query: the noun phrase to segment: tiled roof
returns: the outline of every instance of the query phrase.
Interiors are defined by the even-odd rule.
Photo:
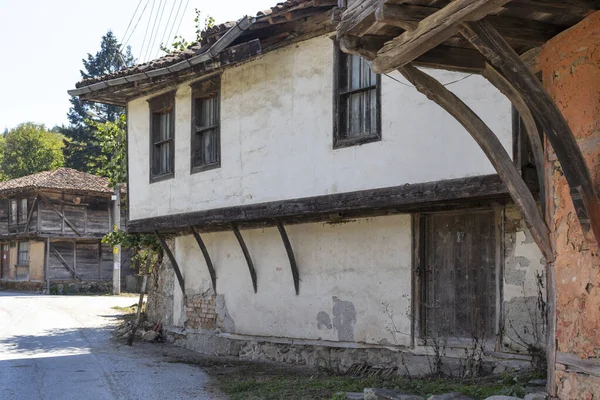
[[[0,193],[24,189],[50,189],[74,191],[81,191],[101,193],[114,193],[110,187],[108,179],[106,178],[82,172],[69,168],[59,168],[52,171],[46,171],[2,182],[0,182]]]
[[[170,66],[199,54],[208,49],[211,45],[194,42],[188,49],[181,51],[177,51],[154,60],[127,68],[99,77],[88,78],[80,81],[76,84],[76,88],[84,87],[99,82],[144,72],[148,72],[154,70]],[[289,1],[281,2],[267,10],[260,11],[256,15],[257,20],[263,18],[268,18],[271,14],[285,12],[297,6],[303,6],[303,3],[307,3],[313,0],[287,0]],[[236,21],[231,21],[219,24],[216,24],[202,33],[203,37],[214,36],[225,32],[235,25]]]

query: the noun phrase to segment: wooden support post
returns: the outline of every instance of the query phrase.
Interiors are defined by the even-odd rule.
[[[194,227],[191,227],[192,233],[194,237],[204,256],[211,279],[213,289],[216,295],[216,273],[214,267],[207,249],[203,240],[200,235]]]
[[[540,124],[553,148],[562,167],[563,172],[571,190],[571,195],[581,226],[590,239],[594,235],[596,240],[600,244],[600,201],[596,193],[591,175],[572,132],[564,117],[537,77],[525,64],[518,55],[489,22],[485,21],[462,23],[460,30],[461,34],[474,45],[520,94]]]
[[[45,242],[45,246],[44,265],[46,284],[46,294],[49,295],[50,293],[50,285],[49,264],[50,242],[50,238],[48,237]]]
[[[299,295],[299,273],[295,257],[294,252],[283,224],[279,220],[275,220],[278,229],[285,247],[289,260],[293,278],[296,295]]]
[[[546,264],[547,305],[547,320],[546,345],[547,377],[547,392],[551,398],[556,398],[556,391],[557,393],[555,368],[556,362],[556,340],[556,326],[557,322],[556,317],[556,292],[555,269],[554,261]]]
[[[75,275],[77,271],[76,264],[77,266],[77,245],[76,241],[73,241],[73,270],[75,271]]]
[[[542,142],[535,119],[529,108],[518,91],[490,64],[486,64],[486,67],[482,75],[493,85],[509,99],[519,114],[524,126],[532,151],[536,168],[538,180],[540,197],[542,209],[545,209],[545,196],[544,151]]]
[[[152,257],[153,253],[149,253],[146,260],[143,278],[142,285],[139,298],[138,305],[135,322],[128,338],[127,343],[130,347],[133,343],[134,338],[140,323],[141,311],[143,306],[143,302],[145,291],[146,293],[147,280]]]
[[[442,107],[458,121],[471,135],[483,151],[506,186],[512,198],[519,209],[534,239],[540,248],[546,260],[554,261],[554,257],[549,236],[549,230],[543,219],[532,194],[520,175],[507,152],[497,137],[483,121],[463,102],[438,81],[410,64],[400,68],[399,72],[422,93]]]
[[[255,269],[250,255],[248,249],[238,228],[235,223],[231,225],[234,233],[239,243],[247,263],[252,281],[254,292],[257,293],[257,277]]]
[[[164,238],[158,231],[154,231],[155,236],[159,241],[163,250],[167,255],[172,265],[176,275],[178,282],[183,294],[185,295],[185,288],[184,279],[182,275],[177,262],[173,254],[166,243]]]
[[[33,212],[38,200],[38,195],[36,195],[32,204],[30,211],[29,211],[25,229],[24,230],[25,233],[29,232],[29,226],[33,213]]]
[[[102,271],[102,252],[103,254],[102,247],[102,243],[100,240],[98,243],[98,280],[102,280],[101,269]]]

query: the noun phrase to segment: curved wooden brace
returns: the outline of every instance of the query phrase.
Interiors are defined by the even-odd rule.
[[[546,260],[553,261],[554,257],[549,236],[549,231],[537,207],[536,201],[517,170],[510,157],[495,134],[491,130],[467,105],[438,81],[413,66],[409,64],[397,70],[421,92],[444,109],[463,125],[480,147],[496,170],[523,216],[534,239],[540,248]]]
[[[520,94],[492,65],[486,63],[486,67],[482,74],[487,80],[509,99],[518,112],[525,128],[526,133],[530,143],[536,166],[542,209],[545,209],[545,199],[544,158],[544,149],[537,125],[532,113]]]
[[[595,236],[596,241],[600,244],[600,201],[596,193],[591,175],[572,132],[567,122],[551,97],[532,71],[528,69],[518,55],[488,21],[483,21],[461,23],[460,32],[471,44],[477,48],[520,94],[544,130],[555,152],[571,190],[571,195],[581,226],[586,234]]]
[[[216,295],[216,273],[209,254],[207,249],[200,235],[194,227],[191,227],[191,230],[194,237],[204,256],[211,279],[213,289]]]
[[[290,242],[285,229],[283,225],[279,220],[275,220],[278,229],[285,247],[289,260],[293,278],[296,295],[299,295],[299,273],[293,249]]]
[[[164,238],[158,231],[154,231],[155,236],[159,241],[163,250],[167,255],[172,265],[179,283],[182,292],[185,296],[185,288],[184,279],[182,275],[177,262],[173,254],[167,245]]]
[[[250,254],[241,234],[236,224],[232,224],[232,229],[239,243],[247,263],[252,281],[254,292],[257,293],[257,277],[256,273]]]

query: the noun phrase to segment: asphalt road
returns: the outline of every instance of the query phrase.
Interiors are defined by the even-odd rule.
[[[115,323],[115,311],[110,308],[116,305],[128,306],[136,302],[135,298],[98,296],[43,296],[0,292],[0,400],[127,399],[180,399],[219,400],[224,399],[204,372],[198,367],[180,363],[169,362],[178,350],[165,345],[136,343],[132,347],[110,340],[110,325]]]

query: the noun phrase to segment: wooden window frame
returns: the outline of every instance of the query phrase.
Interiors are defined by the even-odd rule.
[[[342,102],[343,96],[351,94],[358,90],[342,93],[340,88],[345,78],[346,71],[345,64],[347,58],[351,56],[342,52],[337,42],[334,42],[334,53],[333,106],[333,148],[336,149],[376,142],[382,140],[381,103],[381,74],[376,74],[376,108],[376,131],[372,134],[350,138],[344,137],[343,132],[345,114]],[[366,88],[362,88],[360,91],[373,90]]]
[[[496,248],[495,269],[496,276],[495,285],[496,296],[494,328],[495,332],[495,338],[482,339],[486,351],[494,351],[498,352],[502,350],[502,344],[504,309],[504,295],[503,291],[504,269],[504,239],[505,231],[504,226],[505,212],[504,207],[494,206],[483,206],[474,208],[461,208],[457,209],[418,213],[412,215],[412,261],[413,265],[411,277],[411,291],[412,295],[411,308],[411,322],[412,326],[411,333],[411,347],[415,348],[415,344],[422,346],[427,344],[427,339],[424,334],[425,330],[423,324],[422,306],[424,301],[423,274],[424,263],[426,262],[424,245],[426,232],[423,226],[423,216],[438,214],[478,212],[494,212],[495,224],[495,244]],[[445,342],[448,347],[466,348],[472,345],[472,338],[454,337],[446,337]]]
[[[149,107],[149,182],[154,183],[173,178],[175,173],[175,98],[175,91],[171,91],[147,100]],[[160,173],[156,174],[153,167],[155,159],[155,147],[165,142],[170,142],[170,171],[165,173]],[[158,114],[166,114],[170,113],[170,120],[171,136],[167,139],[155,141],[154,122],[154,116]]]
[[[190,84],[192,89],[191,110],[191,124],[190,155],[190,174],[221,168],[221,79],[221,75],[216,76],[212,76]],[[199,164],[195,156],[195,151],[199,134],[211,130],[216,130],[216,155],[217,161],[209,164]],[[199,99],[207,99],[217,97],[217,125],[198,130],[196,127],[196,101]]]
[[[21,266],[29,266],[30,260],[30,242],[25,240],[26,241],[18,241],[17,244],[17,253],[16,264],[14,265]],[[27,244],[27,250],[25,251],[21,251],[21,245],[23,244]],[[22,262],[21,254],[26,254],[26,262]]]
[[[19,217],[18,218],[19,212],[18,214],[19,203],[18,199],[14,198],[10,198],[8,202],[8,215],[9,213],[8,223],[11,227],[12,226],[18,225]],[[15,206],[13,211],[13,202]]]
[[[20,225],[25,224],[27,223],[28,215],[28,209],[29,205],[28,198],[24,197],[26,198],[20,198],[18,201],[18,215],[17,224]]]

